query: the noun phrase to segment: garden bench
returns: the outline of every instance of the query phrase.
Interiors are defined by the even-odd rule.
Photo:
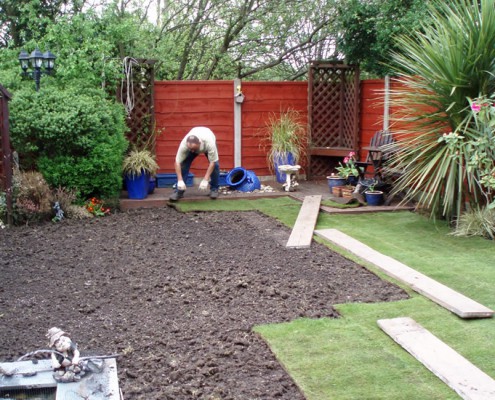
[[[364,177],[369,173],[373,178],[381,180],[383,167],[384,162],[388,160],[392,154],[394,141],[392,133],[386,130],[382,130],[375,133],[372,138],[369,146],[362,147],[363,151],[367,149],[368,153],[364,161],[357,161],[356,164],[363,172],[361,177]],[[368,167],[371,167],[372,170],[368,173]]]

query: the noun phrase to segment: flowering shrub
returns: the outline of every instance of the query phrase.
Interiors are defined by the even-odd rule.
[[[493,99],[482,96],[473,100],[469,99],[473,119],[472,130],[477,133],[476,137],[469,140],[467,146],[468,154],[470,154],[467,165],[467,170],[475,175],[483,194],[489,203],[487,207],[491,209],[495,208],[495,202],[493,194],[495,190],[495,107]]]
[[[85,208],[93,215],[98,217],[102,217],[110,214],[110,208],[105,208],[102,200],[101,200],[94,197],[90,199],[85,203]]]
[[[343,159],[344,165],[339,162],[340,167],[335,167],[339,175],[343,178],[347,178],[351,176],[359,177],[360,174],[363,170],[363,168],[358,168],[355,163],[356,163],[355,152],[351,152]]]

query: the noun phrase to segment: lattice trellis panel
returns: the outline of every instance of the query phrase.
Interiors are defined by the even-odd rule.
[[[324,157],[342,157],[350,151],[357,151],[359,130],[359,69],[355,66],[316,61],[311,63],[309,81],[309,110],[310,132],[310,166],[308,176],[313,177],[319,177],[328,175],[333,167],[332,162]]]
[[[125,105],[127,113],[127,123],[129,130],[127,137],[130,142],[141,146],[145,143],[150,142],[154,153],[154,141],[150,139],[154,132],[155,113],[154,108],[154,65],[157,60],[139,59],[127,59],[125,71],[126,72],[117,95],[120,101]]]

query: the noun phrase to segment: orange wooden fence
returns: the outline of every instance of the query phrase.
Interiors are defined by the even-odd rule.
[[[174,172],[173,164],[178,144],[187,132],[194,126],[208,126],[215,132],[220,156],[220,169],[227,171],[235,167],[234,130],[234,113],[236,88],[234,81],[157,81],[155,85],[155,111],[156,127],[163,132],[157,140],[157,159],[160,166],[160,172]],[[303,119],[307,121],[308,99],[308,82],[242,82],[242,92],[246,98],[242,104],[241,123],[241,166],[254,172],[259,176],[271,175],[266,159],[266,153],[262,145],[262,133],[270,115],[291,108],[300,112]],[[375,132],[382,129],[384,80],[363,80],[361,84],[360,123],[360,134],[359,141],[360,147],[366,146]],[[201,157],[200,161],[193,164],[192,172],[196,175],[204,173],[207,163],[205,158]]]

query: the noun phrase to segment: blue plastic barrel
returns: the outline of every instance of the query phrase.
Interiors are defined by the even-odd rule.
[[[259,179],[253,171],[249,171],[244,168],[240,167],[236,167],[229,172],[226,177],[226,182],[228,186],[235,190],[244,192],[248,192],[261,189],[261,185]]]

